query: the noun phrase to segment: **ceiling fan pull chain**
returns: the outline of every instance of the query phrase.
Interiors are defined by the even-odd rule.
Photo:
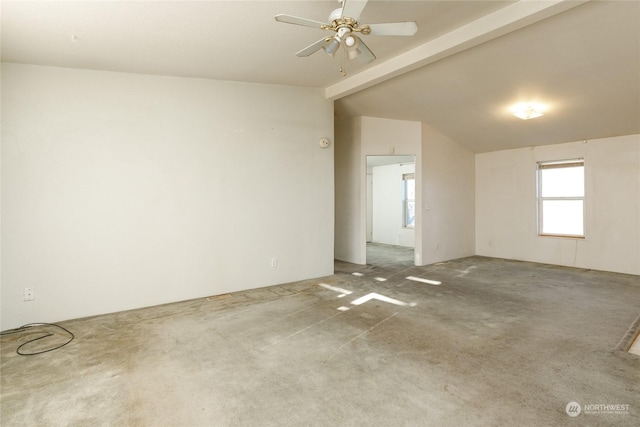
[[[340,70],[339,70],[343,77],[346,77],[347,74],[345,69],[344,69],[346,61],[347,61],[347,54],[345,49],[342,49],[342,58],[341,63]]]

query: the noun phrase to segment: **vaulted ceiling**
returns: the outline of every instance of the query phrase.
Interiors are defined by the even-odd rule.
[[[334,59],[320,51],[307,58],[297,58],[294,53],[328,34],[320,30],[275,22],[274,15],[282,13],[326,22],[329,13],[340,5],[335,0],[301,1],[1,1],[2,61],[100,70],[304,86],[323,88],[327,97],[334,100],[337,121],[361,115],[421,121],[476,152],[640,133],[640,1],[487,1],[483,0],[411,1],[369,1],[360,19],[364,23],[412,20],[418,23],[419,31],[414,37],[363,37],[378,59],[367,66],[352,62],[345,63],[346,78],[338,71],[342,64],[340,54]],[[508,108],[515,102],[538,101],[549,106],[545,116],[525,122],[512,116]]]

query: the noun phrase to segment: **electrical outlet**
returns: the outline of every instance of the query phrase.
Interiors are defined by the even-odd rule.
[[[34,288],[24,288],[24,301],[31,301],[35,300],[35,292]]]
[[[272,258],[271,261],[271,267],[276,268],[278,263],[278,259],[276,258]]]

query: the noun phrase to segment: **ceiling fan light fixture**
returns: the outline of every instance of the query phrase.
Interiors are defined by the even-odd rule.
[[[351,48],[355,46],[358,42],[359,41],[357,37],[355,35],[351,34],[350,34],[345,37],[344,42],[346,46],[346,47]]]
[[[330,41],[323,46],[323,50],[329,55],[333,57],[335,57],[336,52],[340,46],[341,42],[340,37],[337,35],[330,39]]]
[[[418,30],[416,22],[391,22],[372,24],[360,24],[360,17],[369,0],[338,0],[341,6],[330,13],[327,23],[290,15],[279,14],[275,16],[275,21],[335,32],[334,36],[319,40],[296,53],[297,57],[307,57],[321,49],[325,51],[328,55],[335,58],[337,51],[342,47],[343,51],[342,62],[357,58],[360,63],[368,64],[377,58],[361,38],[351,33],[357,32],[361,35],[408,36],[414,35]]]
[[[347,58],[347,60],[351,60],[357,58],[363,52],[359,49],[360,43],[360,39],[356,36],[352,34],[348,34],[345,38],[343,43]]]

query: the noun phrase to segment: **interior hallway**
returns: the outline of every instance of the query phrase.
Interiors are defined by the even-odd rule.
[[[60,323],[75,334],[75,340],[62,349],[36,356],[17,356],[16,348],[25,336],[3,336],[1,352],[1,426],[42,425],[199,426],[357,426],[424,425],[561,426],[573,421],[565,411],[567,403],[630,405],[627,412],[616,414],[580,414],[580,425],[640,426],[640,357],[621,350],[629,344],[640,305],[639,276],[618,274],[488,258],[472,257],[424,267],[411,265],[365,266],[336,262],[336,273],[329,277]],[[438,285],[408,280],[409,275],[442,284]]]
[[[367,264],[377,267],[404,268],[414,265],[414,248],[382,244],[380,243],[367,243],[367,254],[366,256]]]

